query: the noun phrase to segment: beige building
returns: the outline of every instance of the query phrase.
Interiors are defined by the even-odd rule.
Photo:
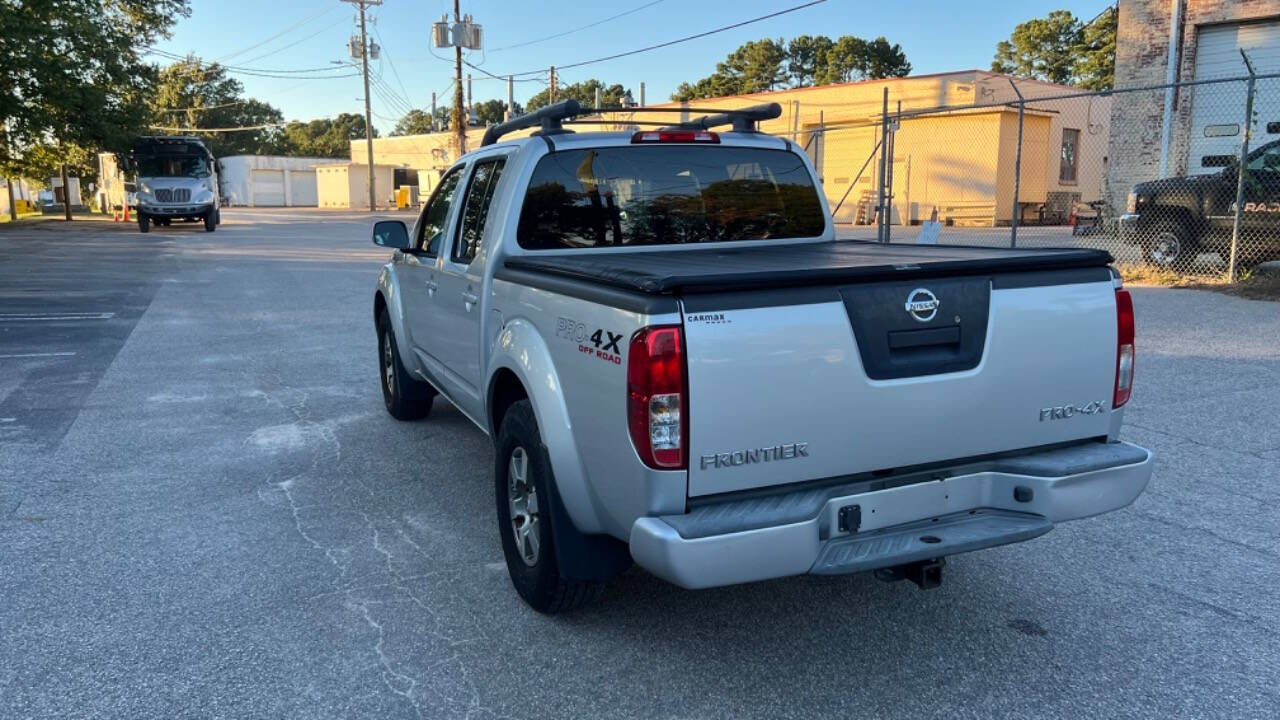
[[[805,149],[818,169],[837,223],[870,222],[878,186],[877,163],[871,158],[878,142],[884,89],[896,114],[899,100],[904,114],[931,111],[903,119],[894,139],[892,187],[894,196],[893,223],[915,223],[929,219],[936,208],[940,219],[956,224],[1008,224],[1012,216],[1018,137],[1017,109],[1003,104],[1017,99],[1007,76],[974,70],[941,74],[841,84],[652,106],[692,108],[689,113],[646,113],[643,109],[606,116],[618,125],[593,126],[589,129],[629,129],[631,121],[677,122],[683,117],[702,115],[696,110],[738,107],[776,101],[784,107],[782,117],[762,124],[762,131],[788,138]],[[1110,101],[1107,97],[1030,102],[1024,116],[1022,166],[1019,200],[1024,221],[1039,219],[1047,208],[1061,208],[1056,219],[1065,220],[1069,202],[1096,200],[1102,196]],[[456,160],[450,132],[374,139],[375,162],[418,170],[420,197],[424,201],[443,171]],[[1072,88],[1018,78],[1018,88],[1028,100],[1076,92]],[[353,168],[367,162],[364,139],[351,142]],[[478,148],[484,129],[475,127],[468,132],[468,149]]]

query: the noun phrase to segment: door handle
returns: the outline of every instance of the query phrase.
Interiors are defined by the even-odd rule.
[[[430,279],[425,282],[426,289],[429,295],[434,295],[438,288],[438,283],[435,281]]]
[[[472,308],[473,305],[477,303],[479,298],[478,295],[470,291],[462,291],[462,298],[468,310]]]

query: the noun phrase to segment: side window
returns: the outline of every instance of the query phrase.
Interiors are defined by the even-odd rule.
[[[470,264],[474,258],[481,241],[491,202],[506,160],[500,158],[478,162],[469,183],[460,223],[460,229],[450,257],[453,262],[465,265]]]
[[[1275,147],[1270,148],[1249,162],[1248,168],[1252,171],[1261,171],[1265,170],[1274,171],[1280,171],[1280,144]]]
[[[422,220],[419,224],[419,233],[414,246],[432,256],[438,255],[443,241],[448,216],[462,172],[458,169],[451,172],[441,181],[424,211]]]

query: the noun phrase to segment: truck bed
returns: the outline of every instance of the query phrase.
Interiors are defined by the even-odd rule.
[[[922,278],[1098,268],[1107,266],[1114,258],[1105,251],[1079,248],[1003,248],[890,244],[862,241],[837,241],[811,244],[769,244],[731,249],[694,249],[686,247],[652,252],[604,252],[546,255],[538,254],[507,257],[504,267],[559,276],[652,295],[677,295],[828,283],[853,283]]]

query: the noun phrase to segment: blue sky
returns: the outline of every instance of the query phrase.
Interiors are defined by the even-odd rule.
[[[643,80],[649,102],[665,101],[680,82],[695,80],[712,72],[717,61],[746,40],[807,34],[880,36],[902,45],[917,74],[989,67],[997,41],[1006,39],[1017,23],[1064,8],[1087,20],[1110,4],[1107,0],[965,0],[929,0],[890,2],[830,0],[824,4],[664,49],[563,71],[560,82],[570,83],[594,77],[623,84],[636,92]],[[616,0],[610,3],[563,0],[463,0],[462,10],[484,26],[486,51],[466,53],[471,62],[497,75],[575,63],[670,40],[799,5],[805,0]],[[317,68],[345,58],[347,38],[355,31],[355,8],[338,0],[279,2],[256,0],[193,0],[193,14],[175,27],[172,38],[157,45],[160,50],[269,71]],[[444,104],[453,72],[451,51],[431,48],[431,26],[451,4],[451,0],[387,0],[370,12],[383,57],[373,68],[386,83],[372,93],[375,125],[387,132],[408,106],[428,107],[433,90]],[[300,80],[239,75],[249,95],[276,105],[288,119],[306,120],[346,112],[362,112],[360,79]],[[505,83],[486,79],[472,70],[474,99],[505,98]],[[635,13],[556,39],[503,49],[579,27],[646,5]],[[546,87],[537,81],[516,84],[518,102]]]

